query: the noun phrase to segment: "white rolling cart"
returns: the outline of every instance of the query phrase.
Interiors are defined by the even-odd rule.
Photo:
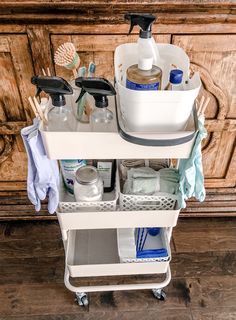
[[[119,176],[117,171],[116,187],[114,192],[106,195],[105,201],[84,204],[74,202],[73,198],[65,193],[61,184],[60,201],[57,213],[65,249],[65,275],[64,279],[65,285],[69,290],[75,293],[79,305],[88,305],[87,293],[97,291],[152,289],[155,297],[161,300],[165,300],[165,294],[162,289],[168,285],[171,279],[170,265],[171,255],[169,242],[171,238],[172,229],[176,224],[180,212],[175,200],[172,209],[165,208],[146,210],[131,209],[121,206],[118,198],[120,194]],[[114,119],[114,130],[110,132],[90,132],[88,125],[84,124],[79,124],[78,132],[47,132],[41,126],[41,132],[44,144],[48,157],[52,159],[141,159],[189,158],[197,129],[194,117],[190,117],[189,124],[185,131],[177,133],[161,134],[157,137],[159,141],[167,139],[182,139],[182,143],[171,146],[160,146],[156,145],[146,146],[129,142],[129,137],[132,133],[126,134]],[[117,228],[158,227],[163,228],[163,243],[168,253],[168,261],[120,262],[117,241]],[[165,274],[165,278],[162,282],[90,286],[74,286],[71,282],[72,278],[123,275],[137,275],[139,274]],[[150,135],[140,134],[135,138],[142,139],[150,139]],[[115,108],[114,98],[110,98],[109,109]],[[117,120],[120,115],[114,110]]]

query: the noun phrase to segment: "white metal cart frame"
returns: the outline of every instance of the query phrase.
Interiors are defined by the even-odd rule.
[[[148,289],[152,289],[155,297],[161,300],[165,300],[165,294],[162,289],[169,284],[171,277],[170,267],[169,265],[171,258],[167,261],[144,262],[130,263],[121,263],[117,257],[113,258],[107,263],[81,263],[77,262],[75,255],[77,243],[77,233],[86,230],[103,230],[104,234],[108,230],[122,228],[155,227],[161,227],[165,228],[167,242],[169,247],[172,232],[172,228],[176,225],[180,211],[177,207],[172,210],[122,211],[118,206],[115,211],[101,211],[103,212],[77,210],[74,212],[65,212],[58,210],[57,214],[62,234],[65,251],[65,274],[64,279],[65,285],[68,289],[76,294],[76,299],[80,305],[88,305],[88,300],[85,292]],[[117,124],[114,120],[114,131],[110,132],[90,132],[87,124],[79,124],[78,132],[50,132],[40,129],[47,155],[50,159],[144,159],[188,158],[190,154],[195,138],[194,134],[190,140],[179,145],[169,146],[145,146],[131,143],[123,139],[119,134]],[[71,284],[70,278],[75,278],[95,276],[130,275],[133,274],[161,274],[166,275],[165,279],[161,282],[157,283],[144,283],[113,285],[85,286],[75,286]],[[192,125],[191,134],[197,130],[193,117],[191,118]],[[110,108],[115,108],[114,100],[110,99]],[[173,138],[173,132],[168,138]],[[165,135],[158,137],[164,139]],[[182,136],[186,134],[182,132]]]

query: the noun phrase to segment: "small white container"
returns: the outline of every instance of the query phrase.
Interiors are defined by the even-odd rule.
[[[153,261],[165,262],[168,264],[171,258],[171,252],[167,235],[165,228],[161,228],[159,235],[155,236],[148,236],[143,249],[156,249],[165,248],[168,254],[167,257],[147,258],[136,258],[136,244],[135,229],[131,229],[117,229],[117,241],[119,257],[121,263],[126,263],[149,262],[155,262]]]
[[[194,102],[199,92],[201,84],[200,77],[197,72],[188,84],[188,90],[180,91],[170,91],[166,90],[150,91],[138,91],[129,89],[125,87],[126,79],[126,71],[129,66],[138,63],[138,59],[137,44],[133,43],[127,43],[117,47],[115,51],[115,73],[117,94],[120,102],[121,112],[130,129],[134,131],[147,130],[152,130],[156,132],[171,132],[183,130],[185,127],[193,108]],[[169,72],[172,64],[176,65],[178,69],[183,70],[183,83],[188,80],[190,63],[189,58],[185,52],[180,47],[169,44],[157,44],[161,57],[166,63],[163,69],[162,88],[165,88],[168,83],[169,77]]]

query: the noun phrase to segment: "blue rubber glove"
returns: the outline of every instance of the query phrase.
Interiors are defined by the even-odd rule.
[[[28,130],[27,142],[31,153],[31,164],[34,169],[34,175],[33,184],[36,195],[36,197],[39,201],[45,199],[48,195],[48,210],[50,213],[54,213],[58,205],[59,201],[59,172],[58,165],[56,160],[51,160],[47,158],[43,144],[40,132],[38,129],[39,125],[39,121],[35,119],[34,123],[35,127],[29,134]]]
[[[195,164],[196,176],[194,192],[195,198],[201,202],[204,201],[206,194],[204,186],[204,179],[202,161],[201,145],[201,141],[207,136],[207,132],[204,126],[204,122],[205,120],[203,115],[201,115],[198,122],[199,128],[199,133],[198,137],[199,141],[198,145],[196,149],[196,154],[194,164]]]
[[[36,212],[40,211],[41,205],[35,189],[34,182],[36,174],[36,168],[33,159],[32,153],[30,147],[28,143],[28,136],[30,133],[38,130],[38,119],[35,118],[32,125],[22,129],[21,134],[26,151],[28,159],[28,166],[27,185],[27,189],[28,197],[31,202],[35,207]]]
[[[204,177],[203,173],[202,160],[201,146],[201,142],[207,135],[206,129],[204,127],[204,117],[200,116],[198,120],[199,131],[198,131],[193,148],[189,159],[181,159],[179,165],[179,171],[180,177],[179,188],[181,196],[179,200],[179,204],[180,208],[186,208],[186,202],[184,201],[191,197],[194,197],[200,201],[204,201],[205,197]]]

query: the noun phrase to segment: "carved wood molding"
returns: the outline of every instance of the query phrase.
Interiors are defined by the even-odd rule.
[[[207,91],[211,93],[216,99],[218,103],[218,110],[217,119],[220,120],[224,120],[229,109],[228,99],[227,98],[222,89],[215,84],[210,74],[207,69],[193,61],[191,61],[191,68],[193,71],[197,71],[200,73],[202,82]]]
[[[208,132],[208,137],[203,141],[203,145],[202,150],[203,157],[207,158],[209,154],[216,155],[218,154],[218,150],[222,136],[222,131],[235,132],[236,130],[236,119],[226,119],[227,114],[229,110],[229,103],[226,95],[220,87],[215,84],[210,74],[207,69],[197,63],[193,60],[191,63],[191,67],[193,71],[197,71],[200,73],[202,82],[204,87],[206,91],[213,95],[217,102],[218,109],[217,110],[216,119],[212,119],[206,120],[206,128]],[[215,185],[219,187],[220,183],[224,188],[225,182],[229,186],[235,187],[235,177],[227,178],[227,173],[229,169],[229,162],[225,169],[224,177],[221,177],[221,179],[206,179],[205,187]]]
[[[208,0],[187,0],[183,1],[177,0],[152,0],[146,1],[136,0],[114,0],[106,1],[98,0],[90,1],[86,0],[78,1],[22,1],[1,0],[0,5],[0,20],[9,24],[9,16],[11,17],[10,22],[37,23],[62,23],[69,22],[91,24],[98,23],[119,24],[124,22],[123,16],[127,11],[146,12],[151,12],[158,16],[158,23],[164,24],[177,23],[203,23],[215,23],[219,22],[224,24],[235,22],[236,4],[234,0],[220,0],[216,1]]]
[[[1,141],[0,148],[0,164],[7,160],[9,156],[10,156],[12,152],[12,148],[13,142],[12,136],[8,135],[1,135],[0,137]]]
[[[228,119],[222,120],[212,119],[214,120],[209,119],[207,120],[206,121],[206,128],[208,132],[228,131],[232,132],[235,131],[236,131],[236,119]]]
[[[0,135],[14,135],[19,134],[20,130],[30,124],[31,120],[30,122],[20,121],[16,121],[18,122],[0,122]]]

